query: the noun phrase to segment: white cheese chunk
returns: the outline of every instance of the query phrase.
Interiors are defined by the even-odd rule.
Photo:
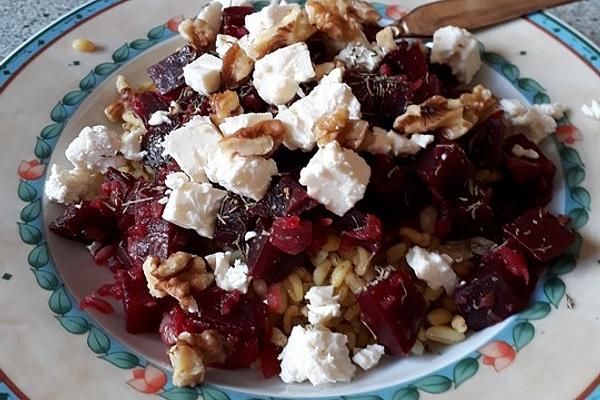
[[[212,181],[237,194],[248,197],[254,200],[260,200],[265,194],[271,181],[272,176],[278,173],[276,163],[271,159],[266,159],[259,156],[242,156],[236,153],[232,153],[226,152],[219,148],[214,148],[208,155],[209,159],[205,171],[208,178]]]
[[[164,150],[162,155],[170,155],[178,164],[184,172],[188,175],[196,182],[200,183],[207,182],[206,176],[204,171],[207,161],[207,154],[210,148],[214,147],[222,137],[219,131],[212,123],[209,117],[196,116],[181,127],[173,131],[167,135],[162,143]]]
[[[110,167],[117,168],[124,165],[127,161],[122,157],[117,155],[121,147],[121,140],[119,135],[115,132],[102,125],[83,128],[79,134],[69,145],[65,151],[65,156],[76,168],[85,169],[92,171],[106,172]]]
[[[220,1],[214,0],[203,8],[198,15],[197,18],[206,22],[211,28],[217,32],[220,30],[221,24],[222,10],[223,6]]]
[[[217,0],[222,4],[223,8],[248,5],[248,2],[245,0]]]
[[[555,120],[552,115],[556,112],[551,108],[532,107],[528,109],[519,101],[514,99],[502,99],[499,104],[504,112],[504,117],[509,134],[523,133],[528,139],[537,144],[556,130],[557,125]]]
[[[272,113],[265,112],[267,113],[249,113],[225,118],[223,122],[218,126],[224,136],[229,136],[234,134],[241,129],[253,126],[261,122],[273,119]]]
[[[125,132],[124,133],[121,138],[121,144],[120,151],[124,158],[128,160],[137,161],[141,161],[147,152],[141,150],[141,142],[143,137],[147,132],[143,125],[131,131]]]
[[[152,114],[148,121],[148,125],[152,126],[156,126],[164,124],[171,124],[172,122],[170,118],[169,117],[169,111],[162,110],[158,110]]]
[[[104,178],[101,174],[91,172],[88,170],[77,168],[70,170],[63,168],[56,164],[52,164],[50,171],[45,183],[45,193],[47,198],[51,201],[62,204],[68,204],[75,203],[93,197]]]
[[[334,333],[322,326],[294,326],[285,347],[278,357],[281,361],[281,370],[280,377],[285,383],[309,381],[314,385],[339,382],[347,382],[351,380],[357,368],[351,362],[347,346],[347,337],[340,333]]]
[[[368,72],[374,71],[381,63],[385,55],[384,50],[376,45],[371,45],[357,44],[349,43],[335,58],[335,59],[345,64],[347,68],[353,69],[357,69]]]
[[[201,94],[206,95],[210,94],[218,90],[221,84],[221,72],[223,64],[221,59],[208,53],[207,52],[191,63],[183,67],[184,80],[192,89]]]
[[[257,232],[255,231],[247,231],[244,236],[244,241],[247,242],[256,237],[257,236]]]
[[[292,150],[302,149],[304,151],[310,151],[315,147],[317,139],[313,131],[314,124],[320,117],[334,112],[341,108],[348,109],[350,119],[361,119],[360,104],[352,92],[350,87],[342,82],[342,69],[336,68],[323,78],[319,84],[305,97],[295,102],[288,108],[284,106],[279,107],[279,112],[276,118],[282,121],[286,127],[286,135],[284,139],[284,145]]]
[[[385,353],[385,347],[378,344],[373,344],[371,345],[367,345],[367,347],[358,351],[353,357],[352,360],[359,366],[364,370],[368,370],[372,368],[377,365],[382,357]]]
[[[372,134],[367,137],[360,149],[374,154],[392,154],[398,157],[413,155],[417,154],[420,150],[427,147],[434,139],[434,135],[418,134],[413,134],[408,138],[394,131],[387,131],[379,127],[373,127]]]
[[[430,252],[418,246],[413,246],[406,255],[407,264],[413,269],[417,277],[425,281],[430,288],[435,289],[443,287],[448,295],[453,294],[458,282],[458,278],[452,267],[452,260],[449,256],[435,252]]]
[[[600,121],[600,102],[596,100],[592,100],[589,106],[586,104],[582,105],[581,110],[587,117],[598,120]]]
[[[216,218],[223,199],[226,195],[225,191],[214,188],[208,183],[200,183],[192,182],[183,177],[179,172],[176,177],[171,178],[167,177],[166,184],[172,191],[163,211],[162,218],[174,224],[187,229],[193,229],[201,236],[209,238],[213,237]]]
[[[246,294],[252,277],[248,275],[248,266],[239,259],[233,260],[233,267],[231,264],[231,252],[219,252],[205,257],[205,258],[210,267],[214,270],[215,281],[217,286],[226,291],[230,291],[237,290]]]
[[[410,136],[410,140],[415,143],[419,145],[423,149],[433,142],[435,138],[434,135],[424,134],[418,134],[418,133]]]
[[[431,62],[436,63],[449,65],[454,75],[463,83],[469,83],[481,66],[480,51],[478,42],[474,35],[462,28],[451,26],[446,26],[435,31],[433,38],[433,45],[430,58]]]
[[[279,23],[290,13],[300,6],[296,4],[287,4],[283,2],[280,4],[274,3],[267,6],[255,13],[245,16],[245,27],[248,31],[251,37],[256,37],[264,31]]]
[[[558,120],[564,117],[565,113],[565,108],[562,104],[558,103],[546,103],[542,104],[535,104],[530,108],[536,109],[542,113],[551,117]]]
[[[522,145],[516,144],[511,149],[513,155],[514,155],[518,157],[523,157],[533,159],[539,159],[539,155],[535,150],[531,149],[526,149],[521,146]]]
[[[253,77],[253,83],[260,97],[267,103],[277,105],[281,105],[291,101],[300,90],[299,83],[305,82],[314,77],[315,73],[306,43],[296,43],[291,45],[278,49],[262,58],[256,62]]]
[[[338,296],[334,296],[334,287],[330,285],[330,286],[312,286],[305,295],[305,299],[310,303],[307,304],[308,312],[308,321],[312,324],[321,324],[341,315],[340,305],[338,301]]]
[[[320,148],[305,167],[301,170],[299,183],[307,187],[308,195],[317,200],[336,215],[342,216],[359,201],[363,198],[371,173],[370,166],[353,150],[342,148],[337,141],[333,141]]]
[[[216,51],[220,58],[223,58],[227,52],[238,40],[236,37],[228,35],[222,34],[217,34],[215,43]]]

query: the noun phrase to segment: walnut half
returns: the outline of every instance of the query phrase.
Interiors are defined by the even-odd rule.
[[[193,334],[186,332],[182,332],[177,338],[176,344],[170,348],[168,354],[174,370],[173,379],[173,384],[178,387],[189,386],[194,386],[200,383],[204,380],[206,369],[206,365],[214,363],[223,363],[230,351],[229,347],[225,339],[217,330],[204,330],[201,334]]]
[[[209,99],[209,104],[214,112],[210,114],[210,118],[215,125],[218,125],[223,122],[225,118],[240,114],[242,110],[239,102],[239,98],[236,92],[230,90],[226,90],[223,92],[212,94]]]
[[[161,298],[169,295],[177,299],[182,307],[190,312],[198,312],[198,306],[193,296],[193,291],[201,291],[205,289],[213,282],[214,278],[213,274],[207,271],[205,262],[202,258],[191,254],[179,251],[171,255],[161,263],[158,257],[150,256],[146,259],[143,265],[143,271],[147,281],[147,285],[151,295],[158,298]]]
[[[394,122],[394,129],[401,133],[410,134],[438,130],[446,139],[453,140],[460,138],[479,122],[485,120],[497,109],[498,101],[485,86],[478,85],[469,93],[462,94],[459,99],[447,99],[441,96],[434,96],[419,105],[410,105],[404,114],[396,118]]]
[[[242,156],[268,156],[273,153],[282,142],[285,134],[285,127],[281,121],[277,120],[266,120],[245,128],[240,129],[232,135],[226,136],[219,141],[220,148],[227,152],[236,153]]]
[[[222,83],[225,88],[232,89],[239,87],[242,84],[248,79],[254,67],[254,62],[238,44],[234,43],[225,54],[223,57],[223,66],[221,76]]]
[[[376,10],[369,3],[359,0],[307,0],[306,7],[310,23],[314,24],[318,29],[334,39],[344,42],[368,44],[368,41],[362,29],[363,24],[373,25],[379,21],[380,17]]]
[[[341,108],[331,113],[325,115],[316,120],[313,128],[313,132],[317,139],[318,145],[323,145],[334,140],[339,142],[341,146],[355,150],[360,147],[364,140],[368,130],[368,122],[361,120],[353,120],[349,119],[349,111],[345,108]]]
[[[204,19],[185,19],[178,25],[178,31],[182,37],[196,49],[205,49],[214,47],[217,33]]]

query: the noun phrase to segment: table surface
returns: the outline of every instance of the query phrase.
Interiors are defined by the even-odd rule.
[[[39,30],[70,10],[88,1],[89,0],[48,0],[40,2],[39,0],[0,0],[0,59],[4,58],[15,48]],[[595,43],[600,45],[600,0],[583,0],[571,4],[553,8],[552,12],[591,39]]]

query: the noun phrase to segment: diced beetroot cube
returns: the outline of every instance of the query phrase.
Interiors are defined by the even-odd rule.
[[[506,266],[506,267],[514,276],[522,278],[527,286],[529,284],[530,276],[527,263],[521,253],[505,244],[503,244],[484,256],[481,262],[489,262],[490,258],[499,257]]]
[[[156,218],[149,221],[147,225],[136,225],[140,230],[141,235],[131,235],[127,237],[127,252],[134,266],[141,266],[147,257],[151,255],[164,260],[171,254],[177,251],[183,250],[189,242],[191,233],[164,220]]]
[[[145,333],[156,332],[161,322],[162,313],[172,307],[173,303],[173,299],[169,297],[158,299],[152,297],[149,293],[144,275],[140,268],[135,268],[129,271],[121,270],[117,271],[116,279],[122,285],[123,293],[123,302],[126,324],[126,328],[129,333]]]
[[[273,313],[279,314],[284,313],[285,309],[284,307],[288,304],[283,302],[283,298],[285,289],[280,285],[276,284],[272,284],[269,286],[269,290],[266,296],[266,303],[269,309]]]
[[[548,261],[556,257],[562,253],[571,245],[575,238],[573,232],[563,225],[558,218],[542,209],[532,209],[519,217],[512,222],[505,225],[504,228],[505,237],[512,245],[521,250],[530,258],[540,262]]]
[[[154,83],[159,94],[163,95],[179,87],[184,83],[183,72],[183,67],[190,63],[198,56],[197,52],[192,46],[186,45],[176,52],[159,62],[147,68],[147,72],[149,76]]]
[[[249,336],[237,341],[234,345],[234,349],[233,353],[229,355],[223,365],[214,365],[218,368],[233,369],[247,368],[255,361],[259,358],[260,353],[259,342],[258,338],[254,336]]]
[[[56,234],[67,239],[79,241],[86,244],[90,244],[94,241],[104,243],[117,238],[119,234],[117,227],[114,213],[100,201],[84,201],[79,206],[70,205],[64,210],[63,214],[56,218],[49,226],[50,230]]]
[[[277,358],[279,354],[279,351],[276,345],[272,343],[266,343],[263,347],[260,353],[261,368],[264,378],[268,379],[279,374],[281,370],[279,362]]]
[[[383,238],[383,227],[380,219],[373,214],[365,214],[355,208],[353,208],[342,217],[338,224],[341,230],[341,237],[340,247],[343,249],[349,249],[358,246],[360,246],[372,252],[376,252],[380,248]]]
[[[492,190],[479,183],[469,180],[463,191],[455,196],[448,196],[436,202],[439,211],[438,226],[445,226],[447,230],[444,232],[440,230],[436,233],[443,238],[460,238],[480,236],[487,237],[493,237],[497,234],[499,229],[495,221],[494,211],[491,205],[492,201]]]
[[[414,94],[412,102],[415,104],[419,104],[422,103],[431,97],[435,95],[444,95],[444,89],[442,81],[434,74],[430,73],[427,73],[424,78],[421,79],[415,83],[415,87]]]
[[[245,24],[245,17],[250,14],[254,13],[256,11],[253,7],[249,6],[233,6],[229,7],[224,7],[222,14],[222,27],[230,26],[234,26],[243,27]]]
[[[508,250],[493,251],[487,254],[482,258],[481,263],[475,270],[474,276],[464,284],[458,287],[452,297],[459,314],[464,317],[469,329],[480,330],[497,323],[522,310],[527,306],[529,298],[535,284],[535,279],[529,278],[529,284],[525,283],[523,267],[523,259],[513,249],[511,254]],[[510,268],[507,263],[511,263]]]
[[[94,293],[83,298],[80,302],[79,306],[81,310],[84,310],[90,308],[94,309],[104,314],[113,314],[114,310],[111,304],[107,301],[103,299],[98,297]]]
[[[214,239],[220,246],[233,248],[242,247],[244,237],[254,217],[248,211],[251,206],[240,196],[229,193],[222,202],[217,217],[214,235]]]
[[[403,271],[398,270],[390,273],[388,277],[368,286],[358,294],[357,299],[361,309],[361,319],[374,334],[378,343],[384,345],[390,354],[398,356],[408,355],[416,339],[426,311],[426,304],[422,296],[414,287],[411,277]]]
[[[417,161],[416,168],[417,173],[433,195],[438,198],[443,198],[448,195],[452,195],[463,188],[467,179],[472,177],[474,172],[473,165],[459,145],[455,143],[438,143],[427,147],[422,153]]]
[[[383,62],[391,67],[392,73],[394,75],[405,75],[409,81],[416,81],[422,79],[424,79],[428,72],[427,58],[418,42],[410,44],[406,41],[403,41],[398,44],[398,48],[388,53],[385,57]]]
[[[262,100],[252,82],[248,82],[241,86],[237,90],[238,96],[240,100],[240,104],[244,111],[248,113],[258,113],[267,112],[269,108],[268,104]]]
[[[133,109],[135,114],[144,121],[145,125],[153,113],[160,110],[167,110],[168,106],[166,102],[157,94],[151,91],[147,91],[136,94],[133,102]]]
[[[272,225],[269,239],[275,247],[287,254],[296,255],[302,252],[308,248],[312,241],[312,223],[309,221],[303,221],[297,216],[290,216],[288,217],[280,217],[276,218]]]
[[[272,184],[265,196],[256,205],[250,209],[250,213],[258,217],[269,218],[283,217],[293,215],[300,215],[309,211],[318,206],[318,202],[308,196],[306,189],[290,176],[286,174],[282,176],[276,183]]]
[[[429,202],[430,195],[416,176],[413,170],[406,166],[398,164],[395,160],[388,156],[384,155],[369,156],[366,159],[372,171],[370,180],[364,200],[367,205],[369,210],[385,217],[396,217],[410,214],[421,208]]]
[[[235,26],[227,25],[222,28],[223,34],[235,37],[235,38],[239,39],[248,34],[249,33],[247,29],[245,27],[241,26]]]
[[[241,299],[241,292],[237,290],[229,291],[224,293],[221,302],[221,312],[225,315],[229,314],[239,302]]]
[[[475,127],[470,133],[466,135],[462,141],[464,143],[463,147],[471,161],[480,167],[495,169],[499,168],[503,157],[503,149],[505,125],[503,119],[503,112],[499,111],[492,115],[485,121]]]
[[[175,345],[178,335],[188,329],[186,325],[187,321],[186,313],[178,306],[175,306],[163,315],[159,328],[159,332],[161,340],[165,345],[170,346]]]
[[[379,126],[386,128],[390,127],[396,117],[404,113],[406,108],[413,98],[414,91],[420,84],[415,85],[413,82],[408,82],[404,76],[383,76],[377,73],[362,73],[350,70],[345,73],[344,82],[348,84],[361,105],[361,110],[364,119],[374,123]]]
[[[171,131],[173,127],[167,124],[163,124],[156,126],[149,126],[146,134],[143,135],[141,145],[142,150],[146,151],[146,154],[143,159],[143,163],[153,168],[161,168],[172,162],[172,158],[169,156],[163,156],[164,148],[161,146],[164,139]]]
[[[123,289],[121,284],[117,282],[109,283],[101,285],[96,291],[97,294],[104,297],[112,297],[115,299],[119,300],[123,298]]]
[[[536,145],[524,136],[519,134],[506,138],[504,146],[504,166],[507,178],[503,184],[502,192],[497,192],[505,195],[504,203],[509,203],[518,204],[520,213],[533,207],[541,207],[547,204],[551,200],[553,191],[553,184],[556,168],[552,161],[545,157]],[[536,159],[515,156],[512,151],[515,145],[520,145],[525,149],[534,151],[540,156]]]
[[[256,278],[263,279],[270,283],[279,281],[285,278],[304,263],[306,258],[306,254],[302,253],[295,255],[290,255],[283,252],[272,243],[270,239],[270,235],[266,232],[260,232],[257,237],[250,241],[247,257],[247,263],[250,275]]]

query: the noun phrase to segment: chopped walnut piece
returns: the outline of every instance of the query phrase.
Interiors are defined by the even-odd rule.
[[[233,89],[240,86],[249,78],[254,66],[254,62],[238,44],[234,43],[225,54],[223,57],[223,66],[221,74],[221,80],[224,87],[229,89]]]
[[[394,26],[388,26],[380,30],[376,35],[376,42],[378,46],[385,50],[385,52],[389,52],[394,50],[398,47],[395,41],[395,37],[399,35],[399,28]]]
[[[393,128],[402,133],[410,134],[438,130],[449,140],[455,140],[462,136],[480,121],[486,120],[497,108],[498,101],[485,86],[478,85],[469,93],[465,93],[458,99],[447,99],[441,96],[434,96],[419,105],[410,105],[404,114],[396,118]]]
[[[368,122],[361,120],[350,120],[348,110],[344,108],[340,108],[332,113],[324,115],[316,121],[313,128],[313,132],[317,138],[317,144],[322,145],[335,140],[339,142],[342,147],[350,148],[355,150],[358,149],[364,140],[368,129]]]
[[[219,146],[223,149],[232,153],[236,153],[243,156],[249,156],[253,155],[262,156],[268,156],[272,154],[282,142],[285,132],[285,127],[281,121],[277,120],[267,120],[258,123],[252,126],[240,129],[232,135],[226,136],[219,141]]]
[[[252,59],[257,60],[276,49],[300,42],[304,41],[316,31],[315,27],[310,24],[307,12],[300,8],[295,8],[289,13],[277,24],[262,32],[255,37],[248,48],[248,54]]]
[[[225,118],[240,114],[242,110],[241,109],[238,96],[236,92],[229,90],[220,93],[216,93],[210,96],[209,103],[214,113],[210,114],[210,118],[215,125],[218,125],[223,122]]]
[[[171,347],[168,352],[171,364],[174,370],[173,379],[173,384],[178,387],[187,386],[194,386],[200,383],[204,380],[206,369],[206,365],[224,363],[230,350],[224,337],[216,330],[208,329],[199,334],[193,334],[186,332],[182,332],[177,338],[176,344]]]
[[[120,122],[124,121],[123,116],[126,112],[132,110],[132,103],[135,93],[134,91],[123,75],[118,75],[116,81],[116,88],[120,98],[103,109],[107,119],[112,122]]]
[[[319,30],[325,33],[332,38],[343,42],[360,43],[367,44],[368,42],[362,28],[363,24],[373,25],[377,23],[380,17],[376,10],[369,4],[360,0],[308,0],[306,4],[306,10],[308,14],[310,23],[314,24]]]
[[[207,22],[202,19],[185,19],[178,25],[178,31],[182,37],[196,49],[205,49],[214,47],[217,33]]]
[[[482,85],[478,85],[473,88],[471,92],[464,93],[460,96],[460,100],[465,107],[463,117],[474,124],[487,119],[491,115],[498,110],[499,103],[497,98],[493,95],[491,91]]]
[[[191,312],[198,312],[198,307],[193,295],[193,291],[200,291],[205,289],[214,281],[214,275],[206,270],[206,264],[202,258],[183,252],[176,252],[161,263],[158,257],[149,256],[143,264],[143,269],[150,294],[159,298],[169,295],[177,299],[182,307]]]
[[[334,69],[336,68],[336,66],[334,62],[327,62],[319,64],[318,64],[314,66],[315,74],[313,80],[320,81],[321,78],[328,74]]]

